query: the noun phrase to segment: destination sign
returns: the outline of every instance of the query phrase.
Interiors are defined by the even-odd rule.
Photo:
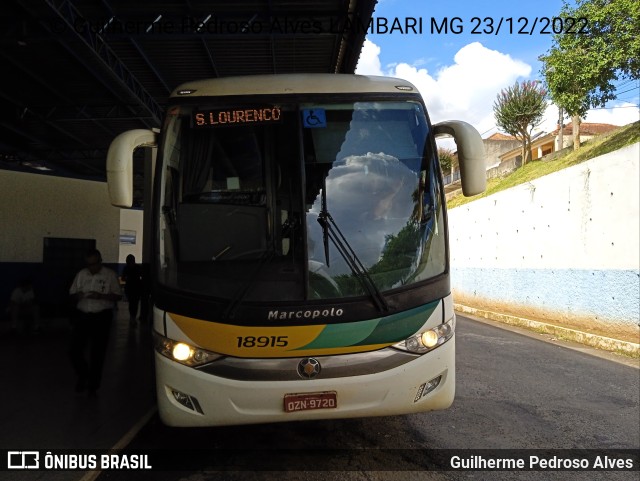
[[[255,124],[276,123],[281,121],[281,111],[280,107],[262,107],[260,108],[252,108],[198,111],[194,111],[193,116],[193,127],[213,127],[248,124]]]

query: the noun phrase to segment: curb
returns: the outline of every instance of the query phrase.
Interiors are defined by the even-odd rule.
[[[634,358],[640,358],[640,344],[606,337],[528,319],[510,315],[483,310],[459,304],[454,304],[455,311],[511,325],[525,328],[531,330],[548,334],[552,334],[561,339],[573,341],[582,344],[599,349],[625,355]]]

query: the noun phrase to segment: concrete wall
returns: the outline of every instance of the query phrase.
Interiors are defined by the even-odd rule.
[[[503,162],[498,165],[497,166],[487,170],[486,173],[487,179],[489,179],[506,175],[512,172],[522,165],[521,155],[517,158],[513,158]]]
[[[500,158],[499,156],[521,146],[520,142],[516,140],[500,140],[482,139],[485,147],[486,161],[486,168],[494,166],[500,163]]]
[[[118,263],[120,214],[118,209],[110,205],[106,183],[97,182],[0,170],[0,222],[3,231],[0,237],[0,262],[42,262],[43,237],[82,238],[95,238],[106,263]]]
[[[640,317],[639,165],[640,143],[451,210],[449,214],[451,247],[452,281],[456,302],[484,308],[504,309],[546,320],[559,320],[577,324],[599,323],[622,328],[637,328]]]
[[[0,170],[0,224],[2,231],[0,238],[0,268],[3,274],[0,278],[0,309],[6,305],[11,291],[22,277],[28,277],[33,280],[36,293],[42,300],[52,303],[64,296],[62,282],[43,267],[44,238],[50,237],[57,238],[95,239],[97,248],[101,251],[105,263],[117,268],[120,252],[120,209],[110,206],[106,183]]]

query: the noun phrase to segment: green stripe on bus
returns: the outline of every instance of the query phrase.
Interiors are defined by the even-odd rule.
[[[355,345],[363,345],[393,343],[401,341],[411,336],[417,332],[428,319],[437,307],[440,301],[440,299],[431,303],[406,311],[401,312],[384,318],[377,325],[375,330],[366,338]]]
[[[295,350],[318,349],[335,348],[351,346],[362,346],[376,344],[391,344],[403,340],[417,332],[437,307],[440,300],[412,309],[381,318],[362,321],[327,325],[314,340],[304,346],[300,346]]]

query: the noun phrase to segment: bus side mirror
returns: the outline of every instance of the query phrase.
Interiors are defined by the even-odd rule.
[[[435,137],[449,135],[453,137],[457,145],[457,149],[463,194],[468,197],[479,194],[485,191],[486,185],[485,149],[481,136],[474,127],[465,122],[459,121],[444,121],[433,126]]]
[[[119,135],[112,141],[108,150],[106,163],[108,191],[112,205],[120,207],[131,207],[133,200],[133,154],[137,147],[155,147],[157,144],[157,135],[153,130],[139,129],[135,129],[123,133]]]

